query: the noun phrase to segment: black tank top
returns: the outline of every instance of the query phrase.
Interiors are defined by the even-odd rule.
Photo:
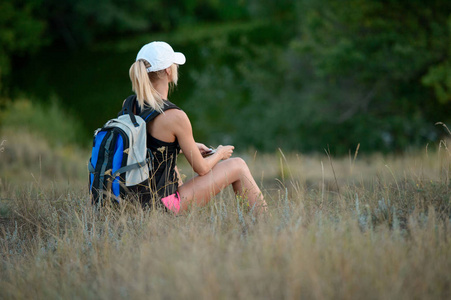
[[[157,139],[148,134],[147,137],[147,145],[153,156],[151,177],[150,181],[152,192],[157,194],[160,199],[170,195],[176,193],[178,188],[178,177],[175,169],[177,161],[177,156],[180,151],[180,147],[177,140],[171,143],[165,142]]]
[[[150,177],[150,181],[151,193],[155,196],[160,199],[176,193],[178,188],[178,177],[175,169],[177,161],[177,156],[180,151],[180,147],[177,139],[171,143],[165,142],[155,138],[147,132],[147,147],[153,155],[151,176]],[[166,100],[163,108],[163,112],[170,109],[181,109],[170,101]],[[141,110],[137,101],[135,104],[135,114],[140,114]],[[150,107],[144,106],[147,110]]]

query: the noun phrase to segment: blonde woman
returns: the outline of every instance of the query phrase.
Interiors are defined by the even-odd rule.
[[[231,158],[235,146],[218,146],[215,152],[208,156],[204,157],[210,150],[205,145],[195,142],[190,121],[186,113],[168,100],[168,94],[171,86],[177,85],[178,75],[178,66],[185,64],[185,56],[179,52],[174,52],[171,46],[164,42],[152,42],[143,46],[137,55],[135,63],[131,67],[129,73],[133,90],[136,94],[137,100],[133,111],[137,114],[147,107],[152,108],[161,113],[147,124],[147,146],[154,155],[151,182],[152,192],[157,193],[158,197],[166,208],[176,214],[187,210],[190,205],[202,206],[209,202],[213,196],[231,184],[235,193],[248,199],[250,205],[258,213],[266,212],[266,205],[261,192],[243,159],[239,158]],[[183,184],[176,166],[177,156],[181,150],[197,175]]]

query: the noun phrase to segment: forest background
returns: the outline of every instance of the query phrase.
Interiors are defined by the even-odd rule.
[[[141,46],[153,40],[164,40],[186,55],[187,63],[180,68],[181,77],[178,87],[170,99],[184,109],[191,118],[196,139],[210,145],[231,143],[240,148],[271,152],[279,148],[289,151],[322,152],[326,148],[339,156],[359,146],[365,151],[400,152],[439,141],[446,132],[436,122],[450,123],[451,116],[451,2],[446,0],[383,0],[379,1],[285,0],[172,0],[97,0],[3,0],[0,5],[0,86],[2,111],[23,97],[40,104],[62,106],[80,125],[68,136],[79,144],[88,145],[92,132],[119,111],[122,102],[131,92],[128,70]],[[65,135],[56,128],[48,128],[56,135]]]

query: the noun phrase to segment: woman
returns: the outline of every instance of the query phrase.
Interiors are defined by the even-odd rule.
[[[129,73],[133,90],[137,96],[137,104],[135,108],[135,113],[148,106],[160,112],[158,116],[147,124],[148,146],[154,156],[151,183],[152,190],[157,192],[165,207],[176,214],[186,210],[192,204],[202,206],[209,202],[211,198],[227,186],[231,184],[236,195],[246,197],[256,212],[261,213],[266,211],[266,203],[261,192],[252,176],[246,163],[240,158],[231,158],[234,148],[233,146],[219,146],[214,154],[204,157],[210,150],[204,145],[195,142],[190,121],[187,115],[179,108],[167,100],[170,87],[176,86],[178,78],[178,66],[185,63],[185,57],[182,53],[174,52],[171,46],[164,42],[153,42],[143,46],[136,57],[136,61],[131,67]],[[185,183],[182,182],[176,166],[177,156],[181,149],[187,160],[198,175]]]

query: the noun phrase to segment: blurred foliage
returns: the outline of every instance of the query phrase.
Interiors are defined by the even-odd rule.
[[[104,109],[87,109],[108,90],[112,91],[103,97],[106,101],[120,94],[121,100],[130,89],[127,81],[123,87],[115,82],[127,80],[114,72],[127,73],[122,65],[128,65],[128,61],[119,57],[118,53],[134,52],[150,38],[165,40],[186,54],[190,64],[181,68],[182,78],[178,91],[170,97],[181,105],[192,118],[196,138],[208,144],[231,143],[239,147],[273,151],[278,148],[301,151],[323,151],[326,147],[339,154],[345,154],[359,144],[366,151],[401,151],[411,146],[420,146],[439,139],[444,132],[433,125],[438,121],[451,122],[451,2],[445,0],[421,1],[395,0],[373,1],[351,0],[338,1],[326,0],[247,0],[177,0],[173,1],[117,0],[81,1],[59,0],[5,0],[0,5],[1,25],[0,64],[2,75],[7,74],[10,58],[17,66],[27,68],[22,62],[30,51],[46,45],[67,56],[76,55],[91,59],[71,68],[75,80],[90,82],[77,88],[67,85],[70,74],[59,77],[61,62],[70,65],[70,60],[57,60],[49,69],[49,76],[59,76],[57,81],[68,90],[57,94],[66,101],[78,103],[81,115],[91,131],[92,112],[101,111],[111,114],[118,109],[110,105]],[[98,77],[99,69],[111,70],[111,60],[117,67],[116,71],[109,71],[109,82]],[[50,90],[41,77],[36,79],[36,84]],[[95,55],[80,55],[84,50]],[[92,82],[99,86],[98,94]]]
[[[42,38],[42,34],[45,28],[46,22],[34,16],[43,0],[31,0],[27,1],[15,0],[4,0],[0,2],[0,93],[4,88],[2,84],[5,77],[10,73],[10,57],[14,55],[31,53],[46,43],[46,40]]]
[[[229,57],[221,61],[214,61],[207,67],[196,74],[198,88],[193,97],[193,103],[199,98],[216,99],[193,112],[204,122],[202,134],[209,140],[214,139],[221,142],[218,132],[234,132],[221,138],[225,142],[231,141],[242,146],[252,145],[260,149],[273,150],[278,148],[308,151],[319,151],[328,148],[343,155],[360,144],[367,151],[382,151],[403,150],[410,146],[423,146],[428,142],[437,140],[444,131],[433,126],[438,120],[450,121],[451,103],[451,89],[450,38],[451,2],[443,1],[368,1],[352,0],[336,2],[331,0],[315,1],[291,1],[296,16],[293,22],[289,13],[285,23],[273,32],[265,30],[266,45],[241,39],[237,44],[232,38],[210,45],[211,52],[221,52],[214,57]],[[280,39],[280,34],[294,29],[295,35]],[[215,132],[210,131],[208,125],[214,123],[216,128]],[[217,98],[226,100],[224,104],[218,104]],[[228,66],[227,61],[233,61],[235,68]],[[205,61],[211,61],[212,57],[206,57]],[[233,50],[227,45],[234,45]]]
[[[11,132],[14,130],[22,132],[27,132],[44,139],[52,146],[67,146],[79,144],[83,138],[81,134],[83,131],[79,120],[74,118],[63,109],[56,98],[53,98],[50,106],[32,102],[28,100],[20,99],[13,102],[7,102],[4,109],[0,114],[1,133],[5,134],[6,131]]]
[[[231,20],[242,17],[246,12],[243,1],[237,0],[175,0],[171,1],[155,0],[150,1],[146,0],[100,0],[96,1],[86,0],[73,1],[69,0],[42,0],[46,10],[41,12],[52,28],[49,32],[53,39],[63,43],[70,48],[76,48],[96,42],[102,39],[118,38],[128,34],[152,32],[168,32],[185,25],[202,22]]]
[[[241,18],[247,14],[243,1],[237,0],[230,1],[224,0],[176,0],[169,2],[161,0],[150,1],[146,0],[100,0],[96,1],[84,0],[75,1],[69,0],[3,0],[0,4],[0,74],[9,74],[9,67],[11,56],[28,54],[41,47],[50,44],[54,46],[62,46],[73,50],[85,47],[89,47],[100,40],[120,39],[125,35],[149,32],[168,32],[184,25],[202,22],[231,20]]]
[[[298,2],[298,11],[303,13],[304,17],[299,19],[299,37],[292,42],[292,47],[299,52],[299,56],[306,55],[310,58],[315,78],[324,84],[321,89],[324,93],[316,93],[317,102],[326,104],[319,108],[325,119],[340,127],[348,127],[346,134],[356,143],[363,140],[374,141],[377,150],[392,149],[402,149],[411,144],[421,145],[425,141],[438,138],[432,127],[437,120],[449,120],[450,104],[450,94],[448,74],[451,70],[449,66],[451,39],[450,40],[451,1],[407,1],[403,0],[381,1],[371,1],[349,0],[344,2],[328,1],[305,1]],[[435,94],[421,83],[434,87]]]
[[[0,167],[1,171],[0,186],[0,196],[4,196],[3,192],[9,189],[10,184],[23,184],[30,179],[41,186],[54,185],[56,181],[64,184],[68,183],[77,184],[81,183],[80,179],[86,177],[89,153],[87,147],[80,147],[82,139],[80,135],[82,128],[80,122],[65,112],[54,97],[50,105],[35,103],[25,99],[18,99],[13,102],[7,101],[4,110],[0,111],[0,156]]]

